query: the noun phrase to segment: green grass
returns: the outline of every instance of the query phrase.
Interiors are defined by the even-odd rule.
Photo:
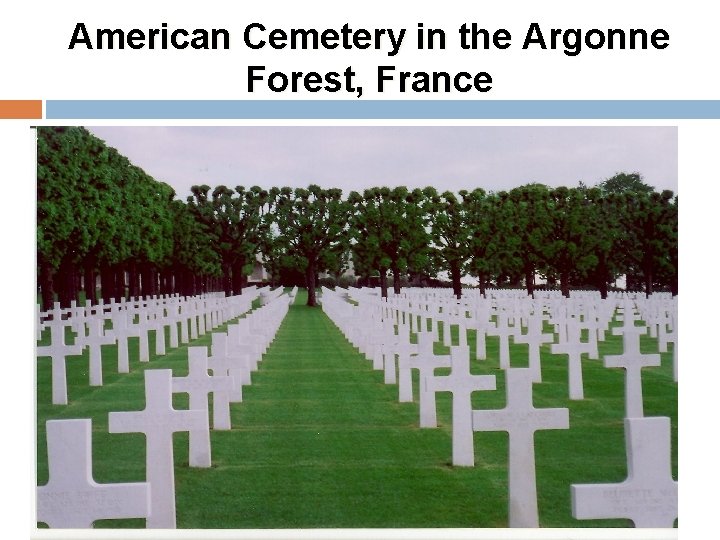
[[[451,467],[451,395],[438,394],[438,429],[418,429],[418,403],[397,403],[397,386],[384,384],[382,371],[374,371],[370,362],[356,352],[319,308],[305,308],[302,289],[253,378],[253,384],[244,388],[244,403],[232,404],[232,431],[211,432],[213,465],[209,470],[188,468],[187,433],[174,437],[178,528],[264,528],[507,527],[507,435],[502,432],[475,433],[476,468]],[[569,407],[571,429],[536,432],[535,441],[540,524],[544,527],[630,527],[627,520],[574,520],[570,512],[570,483],[620,482],[627,476],[624,440],[624,371],[604,368],[601,360],[582,360],[586,400],[570,402],[567,397],[567,361],[542,347],[543,383],[534,385],[535,407]],[[87,357],[68,359],[69,406],[50,405],[49,360],[39,360],[37,378],[38,484],[47,482],[44,421],[53,418],[93,418],[93,475],[98,482],[128,482],[145,480],[143,435],[107,433],[107,412],[143,409],[143,369],[170,368],[177,377],[187,373],[185,346],[142,365],[137,360],[137,345],[131,345],[131,374],[115,374],[115,347],[103,347],[105,386],[91,389],[87,384]],[[673,476],[677,479],[677,386],[672,382],[671,354],[663,354],[663,367],[643,369],[645,414],[672,417]],[[501,408],[505,405],[504,374],[497,366],[497,338],[487,338],[489,360],[471,362],[473,374],[497,374],[497,391],[474,393],[473,408]],[[512,366],[527,365],[527,345],[511,345]],[[96,522],[96,527],[143,527],[143,519]],[[601,344],[601,355],[618,353],[622,346],[617,336]],[[186,395],[174,395],[175,407],[187,407]],[[653,351],[654,339],[643,338],[643,351]],[[209,344],[207,335],[191,344]],[[448,352],[439,342],[435,352]]]

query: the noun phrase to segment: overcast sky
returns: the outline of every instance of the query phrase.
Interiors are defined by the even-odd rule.
[[[155,178],[172,186],[183,201],[194,184],[237,186],[306,186],[313,183],[326,187],[341,187],[345,193],[375,186],[433,187],[455,191],[480,187],[490,191],[508,190],[531,181],[553,186],[576,186],[580,180],[592,186],[618,172],[640,172],[646,183],[658,189],[678,190],[678,144],[676,127],[90,127],[89,130]]]

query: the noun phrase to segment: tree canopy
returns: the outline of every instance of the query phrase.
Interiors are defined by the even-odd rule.
[[[172,187],[153,178],[82,127],[39,127],[37,143],[37,244],[38,281],[44,307],[49,307],[56,296],[65,305],[77,299],[80,287],[95,302],[98,277],[103,299],[174,292],[186,295],[212,290],[239,295],[257,260],[262,261],[273,285],[291,272],[309,288],[308,305],[316,304],[315,286],[322,271],[337,277],[350,268],[367,283],[377,278],[383,296],[387,296],[390,277],[396,294],[403,283],[435,283],[439,272],[446,271],[456,297],[461,297],[463,276],[475,276],[482,292],[488,286],[525,286],[531,295],[538,275],[567,295],[572,287],[595,287],[604,295],[618,276],[626,275],[628,286],[649,293],[659,288],[677,293],[678,197],[671,191],[656,192],[638,173],[618,173],[594,186],[550,187],[532,182],[507,191],[491,192],[478,187],[456,193],[433,188],[377,187],[343,196],[342,190],[311,185],[306,188],[274,188],[195,185],[184,202],[176,198]]]

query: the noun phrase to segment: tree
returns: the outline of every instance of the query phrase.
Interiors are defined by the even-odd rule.
[[[629,274],[636,268],[642,275],[644,288],[647,296],[653,293],[655,280],[664,270],[676,279],[677,273],[677,200],[672,191],[666,190],[661,193],[638,194],[628,193],[623,195],[620,201],[621,209],[621,223],[626,233],[624,241]]]
[[[435,255],[440,262],[444,270],[448,271],[452,284],[453,292],[459,300],[462,295],[461,279],[465,263],[470,256],[466,240],[470,234],[468,209],[451,191],[446,191],[439,195],[434,188],[428,187],[424,192],[431,221],[431,240]]]
[[[307,306],[316,306],[316,281],[318,272],[322,269],[322,257],[329,251],[334,249],[343,241],[346,234],[349,215],[349,205],[342,197],[342,191],[338,189],[324,189],[316,185],[310,185],[307,189],[301,188],[293,189],[286,187],[279,190],[274,217],[280,236],[286,243],[288,254],[293,257],[297,267],[304,272],[308,294]]]
[[[484,296],[486,287],[492,275],[500,273],[502,268],[500,255],[504,247],[503,242],[504,238],[503,229],[505,222],[500,217],[500,198],[495,195],[486,193],[483,189],[478,188],[470,192],[461,190],[460,194],[463,198],[463,205],[467,208],[468,224],[468,235],[466,241],[470,257],[468,265],[468,269],[471,274],[477,277],[479,290]]]
[[[83,213],[89,209],[82,201],[84,197],[91,200],[99,195],[93,190],[88,189],[92,184],[87,181],[88,161],[92,159],[93,140],[88,132],[82,128],[50,128],[40,127],[37,131],[37,254],[43,309],[48,309],[52,306],[55,291],[59,289],[61,302],[65,305],[76,298],[74,266],[78,258],[87,251],[92,242],[87,224],[91,220]],[[57,273],[62,266],[65,275],[58,278]]]
[[[500,197],[499,234],[503,245],[496,250],[500,268],[508,275],[523,275],[528,295],[533,295],[535,274],[547,270],[548,250],[552,225],[549,203],[550,192],[546,185],[534,183],[518,187],[506,194],[502,193]]]
[[[583,278],[597,262],[594,251],[596,238],[591,234],[592,214],[592,202],[584,196],[583,189],[560,187],[551,191],[549,200],[551,225],[549,239],[545,249],[546,263],[549,269],[560,278],[561,290],[564,296],[569,297],[570,291],[570,280],[574,276]]]
[[[175,200],[170,203],[173,216],[173,249],[170,261],[176,284],[176,289],[181,295],[188,296],[199,294],[202,290],[201,282],[204,276],[213,276],[218,277],[222,275],[221,262],[218,253],[212,249],[207,240],[208,232],[205,227],[190,211],[187,205],[180,201]]]
[[[193,196],[188,198],[188,205],[196,217],[205,227],[209,233],[208,240],[219,255],[222,269],[223,285],[226,295],[241,294],[245,275],[250,270],[261,243],[260,237],[263,232],[263,216],[268,210],[276,193],[254,186],[247,190],[242,186],[238,186],[233,190],[222,185],[215,187],[210,195],[210,186],[204,185],[191,187]]]
[[[353,210],[350,220],[356,267],[377,270],[379,275],[382,297],[387,297],[387,276],[390,271],[393,276],[393,289],[396,294],[400,293],[401,276],[414,264],[422,263],[421,259],[427,249],[428,239],[425,224],[425,214],[422,203],[424,194],[418,189],[410,192],[404,187],[389,188],[385,187],[375,187],[364,191],[362,195],[352,191],[347,199]]]
[[[590,203],[588,221],[589,230],[588,234],[593,238],[592,247],[595,258],[595,265],[588,271],[588,276],[593,284],[599,291],[603,299],[607,298],[609,284],[615,281],[618,275],[623,273],[622,258],[619,242],[622,232],[619,216],[618,203],[618,197],[615,193],[605,194],[598,188],[581,188],[584,196]]]
[[[613,176],[604,180],[597,186],[604,195],[616,194],[614,195],[635,194],[639,195],[644,194],[648,195],[654,191],[654,188],[644,183],[642,175],[637,172],[630,173],[618,172]]]

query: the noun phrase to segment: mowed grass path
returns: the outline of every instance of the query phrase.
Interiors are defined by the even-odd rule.
[[[178,514],[182,514],[182,527],[274,528],[357,527],[453,527],[504,526],[502,510],[491,516],[482,512],[480,503],[483,493],[493,489],[493,475],[480,477],[475,470],[456,470],[449,466],[450,436],[447,430],[418,430],[418,404],[398,404],[396,385],[384,385],[382,372],[373,371],[371,364],[357,353],[320,309],[305,307],[302,292],[288,314],[250,386],[244,388],[244,403],[233,410],[233,432],[213,433],[213,459],[215,466],[211,471],[178,471]],[[193,504],[201,491],[203,505]]]
[[[232,431],[211,431],[213,467],[209,469],[188,468],[187,434],[175,434],[176,494],[178,528],[250,528],[507,527],[507,433],[475,433],[476,468],[451,467],[451,395],[438,393],[438,429],[418,429],[417,376],[414,381],[415,403],[397,402],[397,386],[384,384],[382,371],[373,371],[371,363],[358,353],[319,308],[304,307],[305,295],[301,290],[249,386],[244,387],[244,402],[232,405]],[[570,430],[538,431],[535,438],[540,524],[546,527],[632,526],[627,520],[576,521],[570,514],[570,483],[620,482],[627,476],[623,426],[624,404],[624,371],[603,368],[601,360],[583,360],[586,400],[567,400],[567,361],[543,348],[543,383],[534,385],[535,407],[570,407]],[[187,350],[183,347],[143,365],[131,360],[131,374],[114,375],[114,358],[107,359],[105,387],[90,390],[79,364],[68,361],[70,406],[49,406],[49,381],[38,367],[38,483],[46,483],[44,419],[58,417],[93,417],[95,477],[100,482],[140,481],[144,479],[144,436],[137,434],[107,434],[107,411],[140,410],[144,405],[142,370],[171,367],[176,377],[187,374]],[[663,354],[663,367],[643,369],[646,416],[670,416],[673,424],[673,471],[677,479],[677,391],[668,354]],[[497,391],[474,393],[473,408],[500,408],[505,405],[504,374],[497,366],[497,338],[488,338],[488,361],[471,361],[472,373],[497,375]],[[512,366],[527,365],[527,346],[511,345]],[[143,527],[144,520],[97,521],[96,527]],[[621,352],[620,338],[611,337],[601,345],[601,355]],[[174,395],[175,408],[187,408],[186,394]],[[643,352],[655,350],[654,340],[643,338]],[[207,335],[191,345],[210,343]],[[447,353],[447,349],[436,343],[436,353]]]

